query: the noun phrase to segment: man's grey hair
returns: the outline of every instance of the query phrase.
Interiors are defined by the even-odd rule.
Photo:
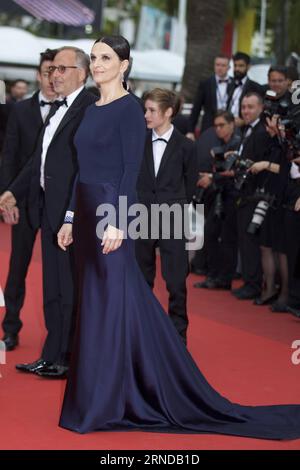
[[[90,72],[89,65],[90,67],[90,60],[89,55],[85,53],[82,49],[76,47],[70,46],[64,46],[58,49],[57,50],[57,54],[58,53],[65,50],[70,50],[74,52],[76,56],[76,65],[80,68],[84,69],[86,73],[85,82],[86,82]]]

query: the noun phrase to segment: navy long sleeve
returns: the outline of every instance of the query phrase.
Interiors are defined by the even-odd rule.
[[[143,155],[146,128],[142,108],[131,95],[126,95],[107,105],[99,106],[93,104],[87,108],[85,115],[75,137],[75,144],[77,148],[79,169],[78,177],[74,181],[73,195],[68,209],[74,211],[76,216],[76,187],[78,182],[92,184],[105,183],[113,185],[117,190],[114,194],[114,198],[111,202],[117,210],[116,226],[118,226],[119,205],[118,196],[126,196],[128,206],[136,201],[136,182]]]

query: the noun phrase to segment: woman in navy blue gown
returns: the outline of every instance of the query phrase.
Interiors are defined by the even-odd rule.
[[[300,437],[300,405],[250,407],[232,403],[215,391],[207,382],[196,365],[170,320],[146,283],[135,260],[133,239],[123,239],[123,233],[113,222],[108,225],[101,242],[95,232],[99,220],[96,211],[100,203],[112,203],[118,212],[118,196],[127,196],[129,205],[135,201],[135,186],[143,153],[145,134],[145,123],[141,106],[122,86],[122,77],[127,67],[130,51],[128,42],[123,37],[106,37],[95,42],[91,55],[91,70],[96,84],[101,87],[101,99],[88,108],[75,137],[75,142],[78,152],[79,172],[75,188],[75,204],[73,232],[71,223],[64,224],[58,235],[58,242],[63,250],[74,240],[78,280],[78,317],[73,356],[59,426],[81,433],[96,431],[129,430],[187,433],[217,433],[273,439],[287,439]],[[71,222],[72,213],[68,213],[66,222]]]

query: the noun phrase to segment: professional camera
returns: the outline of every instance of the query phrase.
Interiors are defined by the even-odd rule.
[[[254,162],[252,160],[248,159],[242,159],[240,158],[236,161],[235,166],[235,188],[239,191],[241,190],[244,184],[249,176],[250,175],[248,171],[251,166],[252,166]]]
[[[223,147],[214,147],[210,150],[214,158],[214,163],[215,171],[218,172],[230,171],[234,166],[239,156],[238,152],[236,151],[231,152],[226,158],[225,155],[225,151]]]
[[[262,120],[266,120],[267,117],[271,119],[275,115],[279,115],[283,119],[288,113],[289,109],[291,105],[290,101],[284,97],[280,99],[274,91],[268,90],[266,93],[264,100],[264,109],[262,115]]]
[[[290,161],[299,156],[298,154],[300,150],[300,105],[291,107],[288,113],[285,118],[280,121],[280,124],[284,126],[285,130],[285,141],[288,147],[287,157]]]
[[[195,193],[192,197],[192,202],[194,206],[198,204],[202,204],[203,202],[203,198],[205,190],[205,188],[197,187]]]
[[[222,219],[224,216],[224,206],[222,193],[220,190],[216,195],[214,205],[214,214],[217,218]]]
[[[249,175],[248,170],[254,163],[251,159],[242,159],[238,151],[229,152],[226,158],[225,153],[223,147],[215,147],[211,150],[215,160],[215,172],[221,172],[234,170],[235,174],[235,188],[240,191],[244,183]]]
[[[258,232],[264,221],[267,213],[270,207],[274,207],[275,200],[275,196],[265,192],[263,188],[257,189],[255,193],[251,198],[252,201],[259,201],[255,209],[253,214],[252,219],[247,229],[247,233],[254,235]]]

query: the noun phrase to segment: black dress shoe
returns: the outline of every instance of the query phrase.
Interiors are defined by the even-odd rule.
[[[261,293],[249,288],[245,288],[245,289],[240,291],[240,292],[235,294],[235,297],[239,300],[252,300],[259,296],[260,294]]]
[[[194,285],[195,288],[199,288],[214,289],[216,285],[216,280],[211,278],[207,278],[205,281],[196,283]]]
[[[45,378],[56,379],[63,379],[67,378],[68,369],[70,369],[66,366],[64,366],[56,364],[53,364],[49,366],[46,366],[35,373],[39,376]]]
[[[275,302],[271,305],[270,310],[275,313],[288,313],[287,305],[285,303],[277,301],[278,302]]]
[[[268,305],[269,304],[273,302],[277,299],[278,295],[276,292],[275,294],[271,295],[271,296],[264,299],[261,296],[256,298],[253,303],[258,306]]]
[[[198,275],[205,275],[207,274],[207,270],[205,269],[198,268],[193,266],[191,266],[191,270],[190,268],[191,273]]]
[[[19,339],[17,334],[12,334],[6,333],[2,339],[3,343],[4,341],[6,351],[11,351],[15,349],[18,345],[19,343]]]
[[[31,373],[36,373],[41,369],[46,366],[49,366],[53,363],[45,361],[42,358],[32,363],[17,364],[15,367],[16,367],[16,369],[22,372]]]
[[[231,282],[225,281],[220,279],[216,279],[215,282],[215,287],[216,289],[225,290],[231,290]]]
[[[232,290],[231,292],[234,296],[238,294],[244,290],[245,290],[247,286],[244,283],[241,287],[233,289]]]
[[[300,319],[300,308],[296,308],[288,306],[287,307],[287,311],[297,318]]]

